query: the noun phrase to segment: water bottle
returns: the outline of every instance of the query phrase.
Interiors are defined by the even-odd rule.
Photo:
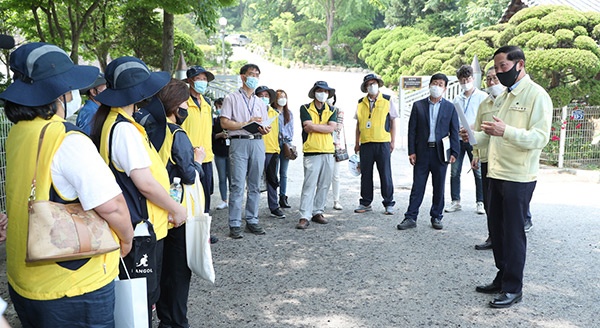
[[[181,203],[183,191],[181,183],[180,184],[181,180],[179,177],[173,177],[173,182],[170,186],[170,195],[176,202]]]

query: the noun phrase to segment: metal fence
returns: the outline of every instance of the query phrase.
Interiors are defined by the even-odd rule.
[[[544,163],[560,167],[592,169],[600,169],[600,106],[582,106],[574,104],[560,108],[555,108],[553,114],[553,124],[549,143],[543,150],[541,159]]]

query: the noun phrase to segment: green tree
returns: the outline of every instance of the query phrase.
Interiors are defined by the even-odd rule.
[[[364,39],[362,54],[370,68],[389,78],[389,71],[399,75],[427,75],[437,71],[452,75],[460,65],[470,63],[476,54],[484,68],[491,66],[494,51],[501,46],[509,44],[520,46],[525,52],[527,60],[527,69],[532,78],[548,89],[556,106],[563,106],[572,99],[579,99],[590,94],[590,104],[600,104],[600,73],[600,50],[598,46],[600,39],[600,13],[583,13],[566,6],[539,6],[521,10],[506,24],[499,24],[471,31],[462,36],[439,37],[429,36],[424,41],[410,40],[401,32],[406,28],[397,28],[384,32],[376,30]],[[399,61],[394,61],[393,53],[398,47],[396,40],[412,43],[402,51]],[[392,42],[384,42],[392,35]],[[381,49],[380,44],[386,46]]]
[[[82,33],[87,27],[90,19],[101,5],[106,6],[111,6],[117,0],[3,0],[0,4],[0,11],[8,10],[19,15],[10,21],[15,26],[19,28],[28,40],[37,40],[55,44],[64,49],[70,49],[70,56],[74,63],[78,63],[79,59],[79,52]]]

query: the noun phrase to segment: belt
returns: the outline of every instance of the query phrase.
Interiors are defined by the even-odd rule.
[[[262,135],[258,134],[259,135],[241,135],[229,136],[229,138],[234,139],[262,139]]]
[[[429,148],[435,148],[436,146],[436,142],[428,142],[427,144]]]

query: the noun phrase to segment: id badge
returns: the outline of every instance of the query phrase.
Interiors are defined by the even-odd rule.
[[[371,121],[369,121],[371,120],[367,121],[366,126],[367,129],[371,128]]]
[[[228,138],[225,139],[225,144],[226,146],[230,146],[230,139]]]

